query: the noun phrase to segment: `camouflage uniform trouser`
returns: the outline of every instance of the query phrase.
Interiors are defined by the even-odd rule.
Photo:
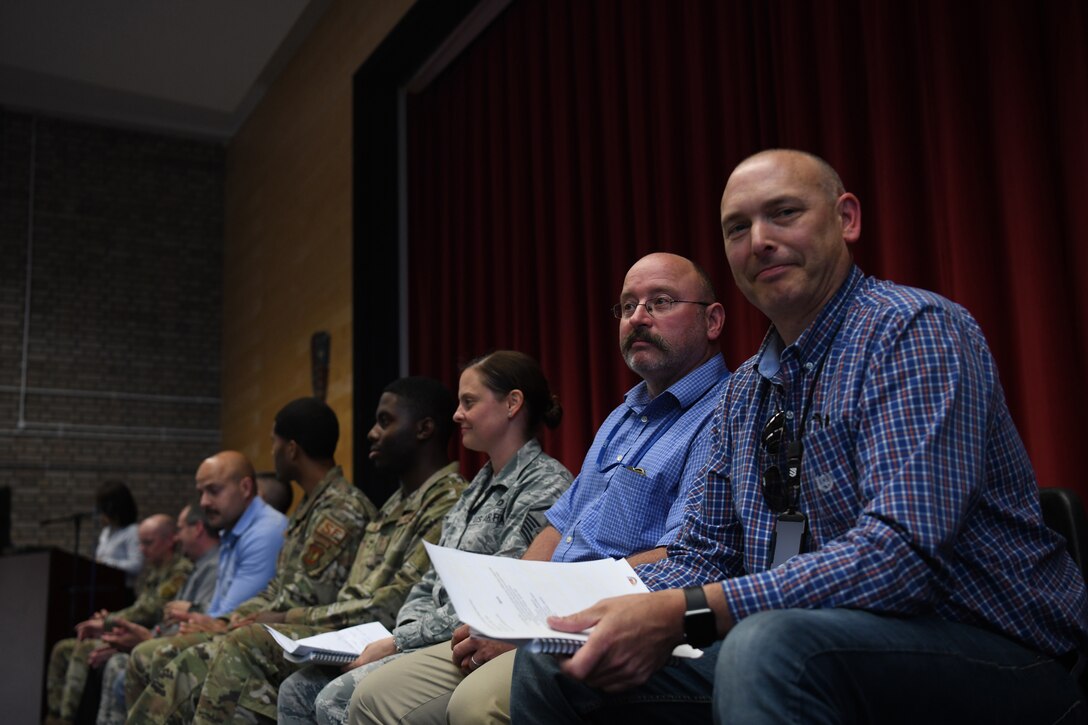
[[[124,699],[124,679],[130,655],[126,653],[118,653],[109,659],[103,669],[101,697],[96,721],[96,725],[123,725],[126,718],[126,711]]]
[[[131,652],[125,676],[125,702],[127,707],[131,707],[138,699],[151,680],[156,675],[179,654],[189,647],[211,641],[214,635],[199,633],[194,633],[147,640],[137,645]]]
[[[216,651],[218,639],[214,634],[197,633],[147,641],[133,649],[126,675],[126,702],[128,706],[128,722],[142,725],[146,723],[187,723],[191,720],[210,662]]]
[[[210,666],[193,722],[206,725],[234,722],[276,721],[277,692],[280,682],[301,667],[283,658],[283,650],[260,624],[252,624],[227,633],[222,637],[214,660]],[[300,625],[276,624],[278,630],[295,639],[329,631],[329,628]]]
[[[100,640],[94,639],[80,641],[73,638],[59,640],[52,650],[47,673],[47,711],[50,716],[70,721],[75,719],[85,687],[89,671],[88,657],[92,651],[103,644]]]
[[[350,700],[356,686],[367,674],[404,654],[398,653],[351,670],[346,673],[340,673],[339,668],[328,666],[307,666],[286,678],[280,685],[278,697],[277,714],[279,725],[311,725],[316,722],[322,725],[343,725],[347,723]]]

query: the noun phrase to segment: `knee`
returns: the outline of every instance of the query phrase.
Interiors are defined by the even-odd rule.
[[[763,678],[769,672],[775,672],[781,663],[795,660],[798,653],[797,646],[807,631],[811,631],[812,624],[808,622],[810,612],[803,610],[775,610],[757,613],[742,620],[729,633],[723,642],[719,655],[717,670],[720,678],[747,679]]]
[[[452,692],[446,707],[446,720],[449,725],[477,725],[481,723],[509,722],[508,708],[509,680],[505,684],[505,692],[501,692],[497,682],[495,687],[489,687],[473,674],[469,676]]]
[[[223,647],[233,650],[238,650],[247,648],[252,640],[259,637],[264,630],[255,629],[256,625],[247,625],[237,629],[231,630],[216,639],[219,647]]]
[[[334,680],[318,692],[312,701],[311,706],[319,725],[328,725],[345,722],[355,688],[354,679],[342,677]]]
[[[130,660],[145,665],[149,664],[154,658],[159,651],[167,648],[174,649],[164,640],[155,638],[142,642],[132,649]]]
[[[145,665],[145,669],[149,671],[154,671],[164,666],[170,662],[180,654],[180,650],[173,646],[168,644],[157,647],[153,647],[149,650]]]
[[[152,638],[139,643],[131,650],[130,655],[131,659],[148,659],[156,648],[164,644],[164,640],[160,639]]]
[[[108,659],[103,669],[103,681],[111,681],[120,674],[124,673],[130,656],[126,653],[117,653]]]
[[[76,645],[78,641],[74,638],[65,638],[56,642],[53,648],[52,653],[54,657],[59,656],[67,656]]]
[[[153,652],[150,648],[144,646],[149,643],[145,643],[138,644],[131,652],[126,667],[126,672],[139,676],[146,671],[149,660]]]
[[[58,641],[53,648],[50,657],[50,662],[51,666],[57,667],[67,663],[77,642],[74,638],[68,638]]]
[[[314,699],[311,707],[315,718],[319,725],[325,725],[329,723],[339,722],[332,717],[334,710],[339,710],[346,713],[345,703],[341,703],[339,708],[336,707],[336,700],[327,696],[323,689]],[[348,697],[350,698],[351,693],[347,693]]]
[[[451,725],[474,725],[478,723],[508,723],[510,719],[510,695],[512,675],[516,652],[510,651],[497,656],[465,678],[455,688],[447,705],[447,722]]]
[[[281,713],[285,711],[292,711],[297,708],[297,704],[303,701],[303,697],[297,684],[302,671],[300,671],[291,676],[287,677],[279,686],[277,694],[277,710]]]
[[[559,673],[557,658],[549,655],[534,654],[519,650],[515,656],[510,684],[508,708],[509,712],[536,712],[543,705],[560,697],[558,688],[554,686]]]
[[[367,723],[376,723],[380,721],[373,715],[375,711],[373,702],[368,690],[361,686],[357,686],[351,696],[347,712],[347,722],[352,725]]]

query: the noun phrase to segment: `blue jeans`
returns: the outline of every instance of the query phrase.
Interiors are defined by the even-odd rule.
[[[560,674],[554,658],[518,652],[510,701],[513,725],[613,720],[625,717],[642,722],[789,723],[945,722],[1072,723],[1085,722],[1085,697],[1070,674],[1055,660],[1025,648],[1004,637],[972,626],[925,618],[893,618],[851,609],[768,611],[741,620],[724,641],[706,649],[703,659],[663,669],[643,685],[620,695],[606,695]]]

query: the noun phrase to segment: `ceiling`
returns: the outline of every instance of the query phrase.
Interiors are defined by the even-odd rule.
[[[328,7],[332,0],[1,0],[0,5],[0,107],[226,142],[238,129]]]

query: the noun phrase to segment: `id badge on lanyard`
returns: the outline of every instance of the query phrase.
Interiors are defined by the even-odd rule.
[[[772,558],[771,568],[775,568],[800,553],[805,543],[807,520],[803,513],[795,512],[785,512],[777,516],[775,527],[771,542]]]

